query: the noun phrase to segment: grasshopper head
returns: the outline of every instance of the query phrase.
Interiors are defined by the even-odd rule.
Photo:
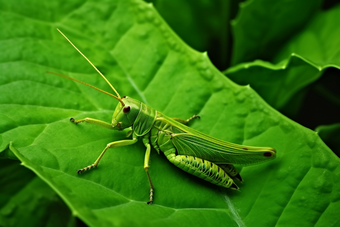
[[[140,110],[140,101],[131,98],[127,96],[122,97],[122,99],[125,105],[124,108],[121,103],[122,102],[119,102],[114,112],[112,120],[112,125],[114,129],[121,130],[132,126]]]

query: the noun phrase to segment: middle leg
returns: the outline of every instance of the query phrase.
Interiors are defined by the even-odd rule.
[[[151,149],[151,145],[150,145],[148,136],[146,136],[143,138],[143,142],[146,147],[146,150],[144,162],[144,168],[146,172],[149,181],[150,187],[150,191],[149,202],[148,200],[147,204],[152,204],[153,200],[154,192],[154,186],[151,180],[148,169],[149,169],[149,164]]]

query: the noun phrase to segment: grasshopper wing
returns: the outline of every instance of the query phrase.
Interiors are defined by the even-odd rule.
[[[239,145],[216,139],[212,140],[209,138],[202,138],[202,136],[199,136],[188,133],[179,133],[177,134],[173,134],[172,140],[174,145],[176,148],[179,155],[188,155],[198,157],[203,159],[208,160],[217,164],[228,164],[237,164],[246,165],[255,164],[269,160],[275,159],[275,153],[273,152],[273,148],[267,147],[255,147],[245,146]]]
[[[269,147],[256,147],[236,144],[218,139],[210,136],[186,126],[182,124],[178,123],[170,118],[166,117],[165,116],[165,120],[169,122],[172,126],[175,132],[172,136],[172,141],[177,150],[179,155],[186,155],[198,157],[203,159],[208,160],[217,164],[235,164],[246,165],[255,164],[274,159],[276,156],[276,152],[273,148]]]

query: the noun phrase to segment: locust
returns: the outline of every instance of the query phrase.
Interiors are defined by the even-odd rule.
[[[144,161],[144,168],[149,182],[150,188],[149,200],[146,204],[152,204],[154,199],[154,185],[149,174],[151,146],[155,149],[158,154],[163,153],[166,158],[173,164],[184,171],[211,183],[226,188],[236,190],[240,189],[234,181],[244,182],[234,164],[245,165],[256,164],[275,159],[276,155],[275,149],[271,147],[260,147],[241,145],[221,140],[208,135],[189,127],[188,123],[193,120],[200,117],[196,114],[186,120],[178,118],[169,117],[140,101],[127,96],[121,97],[117,91],[107,79],[77,47],[58,29],[61,34],[89,63],[94,68],[113,90],[116,95],[107,92],[84,82],[68,76],[52,72],[48,72],[74,81],[86,85],[112,97],[119,101],[114,111],[111,123],[96,119],[91,118],[77,119],[71,118],[70,121],[76,124],[84,122],[93,124],[113,130],[121,131],[128,128],[130,129],[127,136],[132,138],[131,139],[109,142],[94,163],[76,171],[80,174],[97,166],[105,153],[109,148],[113,148],[135,144],[139,140],[141,139],[146,149]]]

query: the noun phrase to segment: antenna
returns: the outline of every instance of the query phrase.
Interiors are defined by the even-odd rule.
[[[85,85],[95,89],[99,91],[112,97],[113,97],[119,101],[122,105],[124,107],[125,105],[122,100],[123,99],[119,98],[116,96],[110,93],[100,89],[92,85],[88,84],[84,82],[68,76],[57,73],[46,71],[46,73],[52,74],[62,77],[72,80]]]
[[[66,40],[81,54],[90,64],[102,77],[110,86],[112,89],[117,95],[118,100],[124,105],[119,94],[116,90],[107,79],[93,64],[77,47],[68,39],[66,35],[57,28],[57,29]],[[75,80],[74,81],[80,82],[81,81]],[[89,85],[83,82],[82,83],[87,85]],[[89,87],[93,87],[93,88],[95,87],[91,86]],[[71,79],[73,80],[73,78]]]

